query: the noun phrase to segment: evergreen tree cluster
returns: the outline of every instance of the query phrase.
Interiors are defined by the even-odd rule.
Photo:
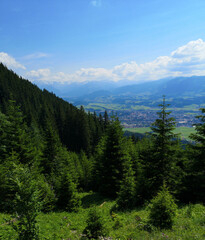
[[[118,119],[112,119],[103,137],[96,148],[96,152],[94,156],[97,179],[97,189],[105,196],[117,199],[117,208],[124,210],[133,208],[133,207],[144,203],[151,200],[157,195],[164,184],[168,187],[170,193],[181,202],[204,202],[205,191],[204,186],[205,166],[204,168],[205,126],[205,115],[198,116],[202,123],[196,126],[197,133],[190,137],[195,140],[195,144],[188,144],[184,146],[177,135],[173,133],[175,126],[175,119],[170,116],[171,112],[166,110],[169,106],[165,101],[165,96],[161,104],[159,106],[161,110],[157,113],[158,117],[151,127],[152,131],[148,137],[135,141],[131,138],[124,138],[122,128]],[[203,115],[205,111],[202,108]]]
[[[84,191],[90,189],[93,178],[93,171],[94,161],[92,157],[93,152],[108,124],[107,112],[104,117],[85,112],[83,108],[79,109],[57,97],[53,94],[45,90],[41,91],[38,87],[21,78],[0,63],[0,193],[0,211],[9,212],[14,212],[16,198],[19,193],[19,188],[17,182],[11,179],[15,175],[19,180],[20,169],[28,170],[34,178],[36,193],[38,191],[41,210],[47,212],[55,209],[59,209],[71,211],[77,211],[81,202],[78,195],[78,190]]]
[[[123,130],[118,118],[114,116],[109,120],[106,111],[104,117],[85,112],[83,108],[78,109],[49,92],[41,90],[26,80],[23,80],[0,63],[0,212],[17,213],[18,224],[13,227],[22,233],[21,239],[38,239],[35,216],[38,211],[48,212],[55,210],[78,211],[81,203],[78,192],[92,190],[97,191],[107,197],[116,199],[116,208],[122,210],[131,209],[152,199],[151,222],[156,220],[156,225],[160,227],[164,224],[168,227],[172,225],[175,207],[171,194],[181,202],[205,202],[205,165],[205,109],[201,109],[202,114],[198,117],[202,122],[196,126],[196,133],[191,136],[195,143],[183,146],[178,136],[173,133],[175,126],[175,120],[171,117],[164,97],[158,113],[158,117],[152,126],[152,131],[149,136],[139,140],[125,137]],[[96,234],[91,225],[85,234]],[[159,216],[161,209],[168,214],[163,216],[164,220]],[[96,218],[94,212],[89,219]]]
[[[104,117],[97,117],[96,114],[86,114],[83,108],[79,109],[44,89],[43,91],[27,80],[21,78],[12,71],[7,69],[1,62],[0,64],[0,108],[3,114],[7,112],[7,104],[8,100],[15,100],[16,103],[21,109],[25,117],[26,125],[36,127],[42,131],[47,127],[48,123],[58,135],[62,143],[71,151],[79,152],[82,150],[90,154],[93,151],[94,147],[100,138],[107,124],[107,112]]]

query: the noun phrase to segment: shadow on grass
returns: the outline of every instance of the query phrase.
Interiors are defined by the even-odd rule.
[[[82,203],[82,207],[84,208],[88,208],[92,206],[98,206],[102,204],[107,201],[110,201],[110,199],[106,198],[98,193],[89,193],[89,194],[82,197],[81,199]]]

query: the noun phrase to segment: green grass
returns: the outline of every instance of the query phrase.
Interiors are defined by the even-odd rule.
[[[190,127],[179,127],[174,130],[175,135],[176,134],[180,134],[181,139],[190,140],[189,135],[196,132],[195,129],[196,128]],[[124,131],[128,131],[130,132],[144,134],[151,131],[151,128],[149,127],[143,127],[141,128],[124,128]]]
[[[110,110],[114,111],[131,110],[137,111],[140,110],[151,110],[155,111],[159,110],[159,108],[155,108],[147,106],[134,104],[128,102],[124,104],[106,103],[97,102],[95,103],[90,103],[86,105],[84,105],[84,108],[87,110],[99,111]],[[81,106],[76,106],[79,107]]]
[[[112,110],[110,111],[123,111],[121,110],[133,111],[144,110],[144,111],[148,110],[155,111],[159,111],[160,109],[161,108],[157,105],[161,103],[161,98],[160,100],[155,102],[153,101],[151,105],[146,105],[146,103],[142,101],[142,98],[140,101],[131,99],[132,100],[126,100],[122,103],[113,103],[113,100],[115,99],[109,98],[107,99],[105,101],[105,99],[94,102],[90,102],[90,103],[84,105],[84,107],[86,110],[97,111]],[[187,105],[180,107],[172,107],[172,104],[169,109],[171,111],[191,111],[192,113],[197,112],[200,110],[198,109],[204,105],[202,103],[201,105],[195,104],[190,104],[192,105]],[[76,107],[80,107],[80,104],[79,106]]]
[[[106,228],[107,228],[111,239],[117,239],[124,240],[128,239],[151,240],[169,239],[176,240],[200,240],[205,239],[205,207],[199,204],[193,205],[188,205],[178,209],[177,216],[172,230],[161,230],[155,229],[147,224],[149,212],[146,207],[133,210],[129,212],[112,212],[111,210],[115,203],[115,202],[103,198],[97,194],[93,193],[84,193],[81,194],[83,205],[78,213],[56,212],[45,214],[41,213],[38,217],[38,222],[40,233],[40,239],[60,240],[65,239],[72,239],[74,240],[81,239],[83,230],[86,225],[86,221],[88,213],[91,208],[97,207],[101,213],[104,219]],[[15,233],[8,223],[9,215],[0,214],[0,239],[9,240],[17,239]]]

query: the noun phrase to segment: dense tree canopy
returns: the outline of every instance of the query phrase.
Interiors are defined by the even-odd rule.
[[[175,195],[181,202],[204,202],[205,150],[205,109],[201,109],[202,113],[198,118],[202,121],[196,127],[196,134],[191,135],[196,144],[190,144],[182,147],[178,138],[173,132],[175,128],[175,120],[171,117],[164,97],[158,113],[158,117],[152,126],[152,132],[149,136],[142,139],[134,139],[125,137],[121,124],[116,116],[109,120],[107,112],[98,116],[94,113],[86,113],[82,106],[79,110],[75,107],[45,90],[42,91],[30,82],[19,77],[0,63],[0,204],[0,211],[7,212],[23,211],[19,204],[16,210],[14,202],[22,202],[17,197],[28,200],[28,204],[34,203],[34,208],[27,208],[33,215],[32,222],[35,229],[35,208],[40,202],[41,211],[46,212],[56,210],[77,211],[81,203],[78,192],[92,190],[97,191],[107,197],[116,199],[118,209],[126,210],[152,199],[159,191],[165,182],[169,189],[170,193]],[[25,180],[27,174],[31,181]],[[25,189],[21,186],[25,182]]]

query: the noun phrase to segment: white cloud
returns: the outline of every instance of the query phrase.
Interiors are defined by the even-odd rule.
[[[79,70],[72,74],[67,74],[63,72],[54,73],[54,74],[49,70],[51,69],[43,69],[33,70],[29,72],[27,72],[25,77],[29,78],[33,81],[43,81],[48,83],[55,82],[76,82],[91,81],[95,81],[105,79],[112,79],[113,76],[111,71],[103,68],[83,68]]]
[[[100,7],[102,4],[101,0],[93,0],[89,3],[93,6],[96,7]]]
[[[40,52],[35,53],[31,54],[30,54],[23,57],[23,59],[27,60],[36,59],[44,58],[49,57],[49,54]]]
[[[189,42],[185,45],[180,47],[174,51],[168,56],[160,56],[152,61],[138,64],[134,61],[124,63],[117,65],[110,69],[102,68],[83,68],[71,74],[69,74],[62,72],[58,72],[54,73],[48,68],[43,69],[33,70],[24,74],[25,77],[33,81],[41,81],[49,83],[52,82],[69,82],[67,83],[76,82],[92,81],[111,80],[115,81],[124,80],[128,80],[138,82],[154,80],[167,77],[185,76],[200,75],[205,75],[205,42],[201,39],[197,39],[199,40]],[[0,60],[9,67],[26,69],[23,65],[19,63],[12,57],[5,53],[0,53]],[[46,57],[43,53],[39,53],[26,56],[29,58],[35,58]]]
[[[18,68],[26,70],[24,69],[26,69],[25,66],[24,66],[18,62],[11,56],[10,57],[7,53],[1,52],[0,53],[0,62],[1,62],[5,65],[10,68],[18,69]]]
[[[32,71],[26,75],[33,79],[37,79],[46,82],[75,82],[92,81],[109,80],[118,81],[120,80],[141,81],[155,80],[171,76],[182,76],[201,75],[205,75],[205,42],[201,39],[195,40],[197,41],[192,41],[181,47],[180,47],[171,53],[170,56],[160,56],[150,62],[147,62],[142,64],[138,64],[134,61],[128,63],[124,63],[117,65],[111,69],[101,68],[83,68],[77,71],[72,74],[68,74],[61,72],[53,74],[49,69],[40,69],[36,71]]]
[[[33,80],[35,80],[48,81],[51,76],[51,72],[50,69],[46,68],[48,69],[43,69],[33,70],[27,73],[26,72],[26,77],[31,78]]]
[[[181,47],[180,47],[176,50],[171,53],[171,56],[174,58],[189,58],[189,60],[193,59],[204,60],[205,58],[205,42],[201,39],[199,39],[195,41],[191,41],[187,44]]]

